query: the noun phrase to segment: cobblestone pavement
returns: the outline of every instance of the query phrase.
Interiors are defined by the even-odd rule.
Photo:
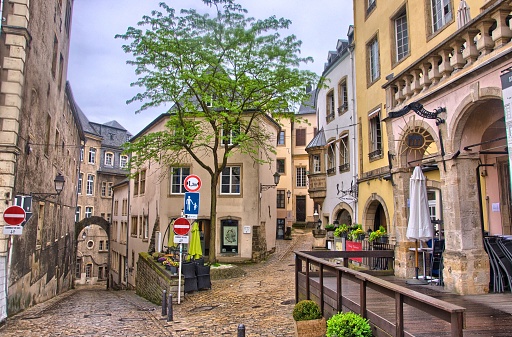
[[[166,317],[161,315],[161,308],[139,297],[132,291],[107,291],[98,286],[74,289],[12,317],[0,329],[0,336],[6,337],[17,336],[171,336],[237,336],[238,324],[244,324],[246,329],[245,336],[294,336],[294,325],[292,315],[294,303],[294,250],[310,250],[312,245],[312,235],[295,229],[292,240],[278,240],[275,253],[265,262],[241,266],[247,273],[241,278],[212,281],[212,289],[187,294],[182,302],[173,306],[174,320],[168,323]]]

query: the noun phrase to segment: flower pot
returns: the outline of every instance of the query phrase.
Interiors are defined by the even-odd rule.
[[[324,317],[320,319],[310,320],[299,321],[295,321],[295,335],[298,337],[321,337],[325,336],[326,332],[326,321]]]
[[[376,241],[377,243],[386,244],[388,243],[388,236],[382,236],[376,239]]]

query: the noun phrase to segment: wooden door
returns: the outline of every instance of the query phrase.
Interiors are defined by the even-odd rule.
[[[296,221],[299,222],[305,222],[306,220],[306,196],[296,196],[296,204],[295,202],[296,208]]]

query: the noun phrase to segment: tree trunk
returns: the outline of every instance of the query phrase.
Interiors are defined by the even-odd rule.
[[[216,189],[218,184],[219,174],[215,172],[211,177],[210,196],[211,194],[210,215],[210,234],[209,251],[209,255],[208,255],[210,263],[216,263],[216,232],[217,228],[216,223],[216,212],[217,196]]]

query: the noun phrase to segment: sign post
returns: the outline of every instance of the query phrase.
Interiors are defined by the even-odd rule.
[[[190,222],[186,218],[180,217],[174,221],[173,230],[175,234],[175,242],[180,241],[178,240],[189,233],[191,227]],[[180,304],[181,294],[181,279],[183,248],[183,241],[181,241],[180,244],[179,262],[178,283],[178,304]],[[188,235],[187,238],[188,240]]]
[[[25,221],[25,217],[26,215],[25,211],[22,207],[13,205],[7,208],[4,212],[3,216],[4,220],[9,226],[3,226],[3,235],[22,235],[22,228],[21,224]]]

